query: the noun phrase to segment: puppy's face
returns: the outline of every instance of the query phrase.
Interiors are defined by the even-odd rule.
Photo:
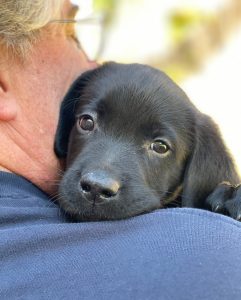
[[[185,167],[194,146],[195,116],[198,113],[182,91],[163,73],[148,67],[139,65],[128,65],[108,64],[87,75],[83,84],[83,78],[79,78],[81,91],[80,95],[63,104],[73,108],[69,110],[72,116],[68,116],[71,127],[65,137],[68,141],[67,167],[66,172],[61,182],[59,202],[62,209],[75,219],[83,220],[121,219],[147,212],[162,207],[176,197],[181,191]]]

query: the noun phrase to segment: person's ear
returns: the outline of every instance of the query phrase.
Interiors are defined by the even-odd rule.
[[[230,182],[232,184],[236,184],[240,182],[239,176],[237,175],[233,161],[221,137],[221,135],[215,123],[210,118],[205,115],[201,114],[197,119],[194,148],[186,168],[184,176],[182,200],[182,206],[189,207],[204,208],[206,205],[205,201],[207,197],[221,182],[226,181]]]
[[[5,83],[2,77],[1,79],[1,73],[0,75],[0,121],[5,121],[7,122],[12,120],[16,117],[17,113],[17,104],[16,100],[14,96],[11,92],[6,82]]]

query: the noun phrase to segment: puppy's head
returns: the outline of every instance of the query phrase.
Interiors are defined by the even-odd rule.
[[[204,116],[192,105],[182,90],[163,73],[150,67],[135,64],[131,65],[124,65],[109,63],[97,69],[86,73],[76,80],[63,102],[55,142],[55,151],[59,158],[66,158],[67,167],[59,189],[59,203],[63,210],[77,220],[121,219],[147,212],[164,206],[178,196],[182,194],[184,205],[193,206],[203,206],[195,204],[212,188],[208,182],[196,183],[195,178],[200,182],[198,165],[202,170],[205,163],[205,172],[209,170],[207,160],[209,155],[207,150],[200,162],[200,151],[206,135],[205,130],[209,131],[209,127],[201,129],[203,133],[199,133],[199,123],[207,123]],[[219,183],[219,177],[212,185]]]

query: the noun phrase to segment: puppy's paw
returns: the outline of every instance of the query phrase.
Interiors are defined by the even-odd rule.
[[[212,192],[206,200],[207,208],[214,212],[215,212],[227,215],[239,221],[241,221],[241,185],[232,185],[228,182],[222,182],[222,183],[218,185],[216,189]]]

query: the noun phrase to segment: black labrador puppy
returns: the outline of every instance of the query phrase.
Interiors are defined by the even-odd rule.
[[[96,69],[85,73],[75,81],[62,104],[55,142],[55,152],[59,158],[66,158],[66,171],[60,183],[59,194],[59,203],[62,209],[75,220],[106,220],[121,219],[141,214],[179,202],[184,207],[206,208],[239,219],[241,215],[241,192],[237,185],[240,181],[231,158],[213,121],[207,116],[201,113],[190,101],[182,90],[164,73],[150,67],[137,64],[125,65],[114,63],[108,63]]]

